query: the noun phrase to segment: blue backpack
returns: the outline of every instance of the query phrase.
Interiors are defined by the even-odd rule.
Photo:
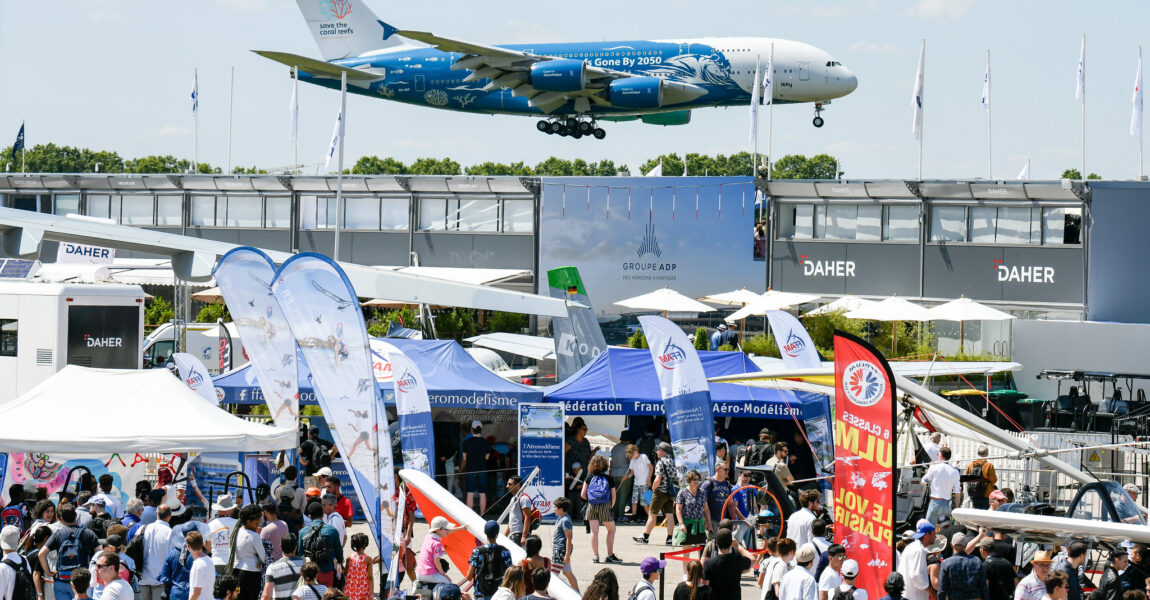
[[[608,479],[604,476],[598,475],[593,477],[588,484],[587,493],[587,500],[589,504],[596,505],[606,504],[610,502],[610,487]]]
[[[81,528],[77,526],[73,528],[69,535],[61,542],[57,552],[57,571],[60,579],[69,581],[73,570],[87,566],[87,562],[83,556],[83,548],[80,538],[81,532]]]

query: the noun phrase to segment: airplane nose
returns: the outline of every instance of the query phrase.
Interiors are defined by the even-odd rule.
[[[843,79],[844,95],[852,92],[858,87],[858,81],[856,76],[847,69],[846,75]]]

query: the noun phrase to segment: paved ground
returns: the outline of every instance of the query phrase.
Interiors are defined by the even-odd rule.
[[[666,529],[661,527],[652,533],[653,544],[644,545],[633,541],[631,537],[642,535],[642,525],[617,524],[614,549],[616,554],[624,563],[619,565],[595,564],[592,560],[593,554],[590,548],[590,537],[582,524],[576,524],[574,536],[575,550],[573,557],[573,570],[582,591],[591,582],[596,572],[603,568],[613,568],[620,583],[620,600],[626,600],[631,589],[640,580],[639,565],[642,558],[680,549],[663,545]],[[682,579],[684,562],[670,560],[666,572],[666,598],[670,598],[676,585]],[[752,571],[743,576],[741,600],[758,600],[760,591],[754,581]],[[553,530],[549,524],[544,524],[537,532],[544,541],[543,555],[549,557]],[[420,521],[415,524],[413,550],[417,552],[427,530],[427,524]],[[600,556],[606,558],[605,531],[600,529]],[[349,532],[368,532],[365,524],[355,524]],[[463,576],[453,568],[449,575],[455,580]],[[368,553],[378,553],[372,548]]]

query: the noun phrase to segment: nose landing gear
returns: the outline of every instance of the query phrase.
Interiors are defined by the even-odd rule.
[[[812,123],[816,128],[821,128],[824,124],[824,119],[819,115],[826,109],[823,107],[823,103],[815,103],[814,107],[815,113]]]
[[[593,119],[583,119],[575,117],[544,120],[537,121],[537,129],[542,132],[551,135],[557,134],[564,137],[571,137],[577,139],[584,137],[593,137],[600,140],[605,138],[607,131],[598,127]]]

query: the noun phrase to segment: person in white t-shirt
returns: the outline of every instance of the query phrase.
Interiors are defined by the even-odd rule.
[[[214,585],[216,576],[214,564],[211,558],[204,553],[204,539],[198,531],[194,531],[187,534],[186,540],[187,546],[194,560],[189,575],[189,593],[188,600],[208,600],[213,598]]]
[[[791,515],[786,524],[786,537],[794,541],[796,546],[800,548],[811,541],[812,535],[812,526],[817,517],[815,513],[819,510],[820,494],[819,490],[804,490],[799,497],[800,504],[803,508]]]
[[[843,562],[841,569],[842,582],[839,587],[839,590],[844,593],[853,590],[852,600],[868,600],[868,595],[866,589],[855,588],[855,580],[859,571],[859,566],[858,562],[852,559],[848,559]]]
[[[941,433],[935,432],[930,435],[927,443],[923,444],[924,451],[927,453],[933,463],[934,462],[939,460],[941,447],[940,444],[942,438]]]
[[[221,494],[211,507],[217,516],[208,524],[209,530],[209,541],[213,550],[212,560],[216,568],[217,574],[224,574],[230,558],[230,549],[231,533],[237,522],[233,515],[237,507],[234,498],[229,494]]]
[[[632,513],[633,518],[638,515],[638,506],[648,506],[648,502],[643,496],[651,488],[652,470],[649,458],[639,450],[637,445],[627,445],[626,452],[629,462],[625,478],[634,478],[631,495]]]
[[[95,563],[97,579],[104,584],[104,589],[101,595],[101,600],[133,600],[134,594],[131,585],[120,577],[120,558],[116,553],[104,551],[99,555]]]
[[[932,524],[936,526],[943,520],[949,518],[953,506],[961,506],[962,493],[960,481],[961,474],[958,469],[949,463],[951,456],[951,448],[944,447],[940,449],[939,460],[931,465],[922,479],[922,483],[930,487],[930,499],[927,510],[926,519]]]
[[[823,571],[819,579],[817,588],[819,600],[831,600],[835,591],[842,583],[842,579],[839,572],[846,557],[846,550],[842,545],[834,544],[827,550],[828,558],[828,565]]]
[[[766,599],[768,591],[773,589],[777,598],[782,579],[790,569],[789,564],[794,559],[797,549],[794,541],[788,538],[778,539],[776,547],[772,555],[761,568],[762,578],[762,589],[761,598]]]
[[[778,594],[779,600],[817,600],[816,588],[817,584],[808,571],[808,566],[816,558],[813,548],[809,546],[805,546],[797,551],[795,556],[796,568],[790,570],[780,581]]]
[[[341,546],[346,542],[346,526],[343,518],[337,511],[338,499],[333,495],[328,494],[322,498],[323,519],[324,523],[332,526],[337,531],[340,540]]]

